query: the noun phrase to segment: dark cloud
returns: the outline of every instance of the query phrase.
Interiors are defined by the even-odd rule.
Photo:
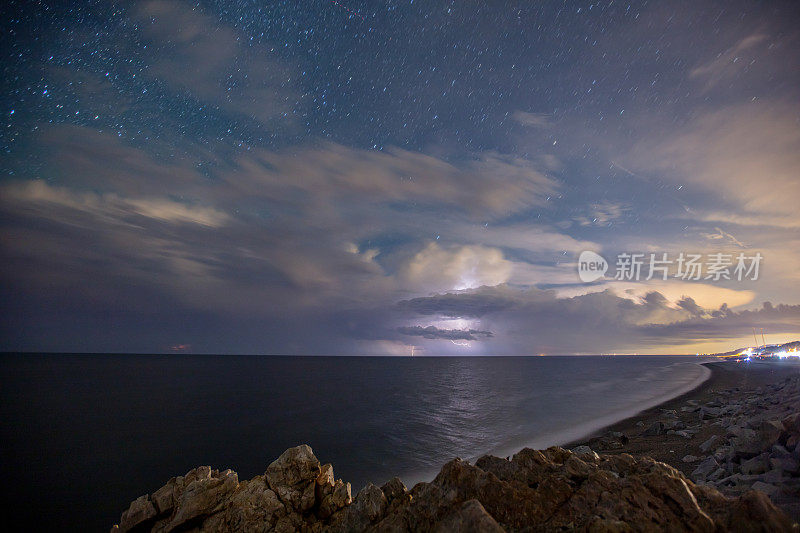
[[[482,287],[473,291],[450,293],[427,297],[421,297],[399,302],[398,306],[401,310],[416,313],[422,315],[439,315],[450,318],[479,318],[487,314],[500,312],[508,309],[516,305],[514,296],[507,287]]]
[[[426,327],[418,326],[404,327],[398,327],[397,331],[404,335],[413,336],[420,336],[427,339],[465,340],[471,341],[487,338],[493,337],[493,333],[489,331],[484,331],[472,329],[467,330],[447,329],[441,329],[434,326],[428,326]]]
[[[445,318],[459,317],[476,319],[476,323],[495,333],[486,349],[492,353],[534,353],[555,351],[597,353],[612,351],[633,350],[637,347],[673,345],[677,347],[722,338],[747,336],[752,327],[763,327],[775,333],[793,331],[800,327],[800,306],[782,305],[773,307],[768,304],[757,310],[731,311],[725,303],[717,310],[703,310],[688,297],[674,306],[660,293],[652,291],[639,300],[620,297],[609,291],[559,299],[554,293],[535,289],[521,290],[500,286],[413,299],[399,303],[400,309],[428,318],[432,315]]]
[[[691,297],[685,297],[677,302],[677,305],[688,312],[693,316],[698,317],[702,317],[706,312],[703,308],[698,305]]]
[[[644,334],[665,338],[675,338],[677,343],[687,343],[694,339],[722,339],[734,336],[744,337],[752,333],[752,328],[763,328],[770,334],[795,331],[800,324],[800,305],[789,305],[781,304],[773,307],[769,302],[765,302],[762,308],[738,311],[733,311],[723,305],[721,309],[712,312],[710,318],[699,318],[695,317],[675,323],[661,325],[655,324],[643,328]]]

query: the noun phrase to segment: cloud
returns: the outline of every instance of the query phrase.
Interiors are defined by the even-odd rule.
[[[551,125],[551,115],[538,113],[530,113],[517,110],[513,113],[512,118],[517,122],[528,127],[545,128]]]
[[[725,231],[718,227],[714,227],[714,233],[704,233],[703,236],[707,239],[713,241],[720,241],[729,242],[741,248],[746,248],[748,247],[731,234]]]
[[[648,346],[663,353],[664,345],[689,346],[710,340],[736,337],[754,327],[763,327],[774,333],[800,332],[800,306],[771,306],[756,310],[733,311],[724,302],[718,309],[704,309],[689,297],[683,297],[677,305],[653,290],[636,301],[606,291],[559,299],[554,292],[498,286],[410,299],[399,303],[398,308],[412,320],[414,316],[477,319],[480,330],[493,331],[493,336],[487,340],[484,349],[487,353],[599,353],[628,350],[645,350]]]
[[[261,174],[261,184],[289,194],[301,191],[309,195],[324,195],[328,198],[341,198],[346,201],[355,196],[372,201],[391,202],[416,202],[422,205],[442,204],[454,207],[480,217],[507,215],[535,205],[542,205],[547,197],[557,189],[558,183],[538,170],[535,164],[522,158],[487,152],[476,154],[473,158],[455,162],[450,162],[428,155],[392,147],[382,151],[358,150],[330,143],[319,147],[302,147],[294,151],[272,152],[263,151],[241,158],[240,163],[244,168]]]
[[[210,207],[190,205],[163,198],[142,197],[124,198],[112,193],[102,194],[75,191],[62,187],[54,187],[41,180],[8,182],[0,186],[5,207],[9,211],[36,213],[42,218],[54,218],[69,217],[77,213],[88,214],[100,220],[113,223],[135,223],[138,216],[171,223],[184,223],[210,227],[219,227],[224,225],[231,219],[226,213]],[[66,213],[57,213],[63,209]]]
[[[512,263],[504,258],[502,253],[499,249],[480,246],[455,246],[448,249],[444,249],[432,241],[405,265],[403,275],[414,287],[431,287],[435,289],[459,289],[473,288],[484,285],[497,285],[505,282],[509,279],[513,267]]]
[[[609,226],[622,219],[625,214],[631,211],[631,207],[626,204],[618,202],[603,201],[589,205],[589,215],[575,218],[575,221],[582,226]]]
[[[761,308],[736,312],[731,311],[725,307],[712,313],[712,318],[707,318],[695,316],[689,319],[669,324],[652,324],[642,329],[642,333],[647,336],[668,338],[673,337],[680,343],[688,343],[696,340],[717,339],[724,339],[750,332],[753,327],[766,329],[770,334],[791,333],[797,333],[800,328],[800,305],[788,305],[782,304],[775,306],[766,301]]]
[[[397,306],[401,310],[421,315],[439,315],[450,318],[480,318],[488,314],[499,312],[513,307],[525,293],[514,291],[506,285],[496,287],[481,287],[467,291],[442,293],[434,296],[413,298],[399,302]],[[541,295],[544,299],[547,293],[540,291],[536,291],[527,294],[527,296]]]
[[[629,166],[644,169],[651,173],[655,170],[677,184],[692,184],[709,193],[717,195],[718,202],[727,203],[725,210],[708,208],[694,216],[710,221],[723,221],[744,225],[755,225],[800,228],[800,219],[796,215],[796,199],[800,197],[800,182],[795,177],[800,174],[800,132],[796,119],[796,105],[777,102],[755,102],[743,105],[732,106],[701,114],[682,127],[663,136],[644,140],[635,146],[631,153]]]
[[[612,282],[604,286],[611,288],[615,293],[624,297],[643,298],[647,293],[655,291],[663,295],[669,302],[678,303],[688,296],[705,309],[713,309],[725,304],[734,307],[740,307],[751,303],[755,297],[755,291],[749,289],[724,287],[707,283],[691,282],[684,282],[679,280],[657,281],[653,280],[645,283]]]
[[[245,46],[246,38],[231,27],[223,25],[197,8],[181,1],[149,0],[137,4],[130,12],[143,36],[150,41],[153,59],[147,71],[149,75],[165,82],[176,91],[192,93],[195,97],[231,112],[248,116],[264,123],[278,119],[287,124],[296,98],[290,69],[277,59],[274,52],[260,48],[256,50]]]
[[[702,317],[707,314],[705,309],[698,305],[693,298],[689,297],[684,297],[676,303],[680,308],[685,310],[690,313],[694,317]]]
[[[432,326],[423,327],[421,326],[407,326],[405,327],[398,327],[397,330],[400,334],[411,336],[420,336],[426,339],[466,340],[471,341],[479,340],[481,337],[486,338],[492,337],[493,333],[489,331],[484,331],[472,329],[467,330],[447,329],[442,329]]]
[[[754,50],[757,46],[767,40],[768,36],[763,33],[753,33],[738,41],[735,45],[724,52],[720,53],[713,59],[697,66],[688,73],[690,78],[699,80],[704,83],[704,92],[711,90],[717,85],[728,81],[742,71],[751,67],[756,61],[758,55]]]
[[[139,287],[162,292],[189,308],[240,315],[253,313],[273,319],[289,312],[321,308],[360,309],[411,295],[505,281],[521,264],[507,259],[503,251],[477,242],[495,234],[504,245],[528,247],[532,252],[554,246],[580,246],[573,238],[536,226],[491,227],[481,238],[472,229],[477,221],[500,219],[541,204],[559,183],[539,172],[533,162],[488,152],[455,162],[405,150],[369,151],[329,143],[309,144],[290,150],[254,150],[227,161],[202,148],[190,145],[167,159],[129,145],[111,134],[73,126],[43,127],[40,134],[46,180],[20,180],[3,184],[0,205],[6,233],[21,237],[2,242],[4,255],[25,265],[9,273],[25,290],[35,292],[56,282],[66,288],[86,278],[105,279],[102,270],[121,273]],[[117,298],[113,281],[97,285],[93,299],[112,302]],[[431,243],[433,227],[448,233],[439,245]],[[55,273],[57,262],[71,267]]]

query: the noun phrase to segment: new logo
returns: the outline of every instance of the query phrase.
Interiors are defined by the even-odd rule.
[[[581,280],[586,283],[592,282],[602,278],[608,269],[608,263],[603,257],[596,253],[591,251],[582,251],[578,260],[578,273]]]

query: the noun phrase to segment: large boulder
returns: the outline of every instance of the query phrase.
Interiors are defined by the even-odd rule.
[[[299,511],[307,511],[315,504],[315,485],[320,472],[320,464],[308,445],[301,445],[287,450],[277,459],[268,466],[265,475],[268,484],[284,503]]]

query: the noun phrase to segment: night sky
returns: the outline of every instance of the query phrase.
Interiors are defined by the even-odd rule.
[[[406,0],[176,1],[100,2],[8,2],[2,10],[0,162],[0,350],[308,354],[411,354],[453,354],[690,353],[723,350],[753,343],[752,327],[764,328],[767,343],[800,338],[800,2],[515,2]],[[617,254],[763,254],[758,279],[612,279]],[[578,279],[577,258],[584,249],[597,252],[610,262],[612,273],[590,284]]]

